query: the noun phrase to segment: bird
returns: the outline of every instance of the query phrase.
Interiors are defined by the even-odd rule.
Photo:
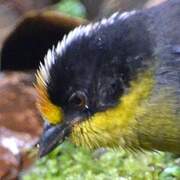
[[[48,154],[65,140],[68,139],[74,144],[92,150],[100,148],[124,149],[131,152],[146,151],[158,151],[171,152],[176,154],[180,153],[180,20],[180,0],[169,0],[157,6],[148,9],[136,10],[122,13],[116,12],[110,16],[102,18],[101,20],[77,27],[64,37],[58,44],[48,51],[36,74],[36,81],[35,86],[37,93],[37,106],[44,121],[44,128],[39,143],[39,155],[42,157]]]

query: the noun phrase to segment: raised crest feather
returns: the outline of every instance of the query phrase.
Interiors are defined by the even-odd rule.
[[[40,63],[39,72],[39,73],[46,84],[47,84],[50,79],[50,74],[49,72],[53,64],[55,64],[55,57],[56,55],[60,57],[63,55],[67,48],[71,43],[79,38],[86,36],[88,36],[94,31],[96,31],[103,26],[107,26],[113,24],[115,20],[122,20],[122,21],[135,14],[137,12],[135,11],[131,11],[129,12],[125,12],[121,14],[118,12],[116,12],[113,14],[108,18],[104,18],[98,22],[87,24],[89,25],[82,25],[78,27],[71,31],[70,32],[69,34],[64,36],[62,40],[63,41],[58,42],[58,43],[55,49],[54,45],[53,48],[48,50],[47,54],[44,59],[44,64]]]

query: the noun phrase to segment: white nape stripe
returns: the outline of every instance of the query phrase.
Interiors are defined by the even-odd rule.
[[[137,11],[133,10],[134,11],[126,12],[122,13],[118,18],[120,20],[124,20],[135,14]]]
[[[115,20],[124,20],[128,18],[136,13],[135,9],[134,11],[126,12],[125,12],[121,14],[118,12],[116,12],[109,17],[110,18],[104,18],[100,21],[95,23],[91,23],[87,25],[82,25],[69,32],[69,34],[64,36],[61,42],[58,42],[56,49],[53,45],[53,47],[52,50],[49,49],[44,59],[44,66],[41,62],[40,64],[39,71],[43,79],[46,84],[48,83],[50,78],[50,74],[49,72],[53,64],[55,64],[55,54],[57,54],[59,56],[63,55],[63,54],[66,50],[68,46],[69,45],[74,41],[81,37],[85,36],[89,36],[91,32],[92,32],[99,29],[100,27],[107,26],[113,24]]]

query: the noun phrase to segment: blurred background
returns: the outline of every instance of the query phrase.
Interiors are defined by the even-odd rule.
[[[66,179],[70,180],[79,179],[97,180],[120,179],[150,180],[167,179],[169,180],[180,179],[180,157],[166,153],[147,153],[133,154],[122,151],[116,151],[100,149],[92,153],[80,148],[76,148],[69,142],[65,142],[48,156],[40,160],[38,158],[36,145],[42,130],[42,121],[35,104],[36,100],[36,93],[33,86],[34,79],[34,73],[37,68],[40,61],[42,61],[46,51],[62,39],[63,35],[81,24],[85,24],[90,21],[94,21],[102,17],[106,17],[116,11],[124,11],[136,9],[148,8],[156,5],[166,0],[68,0],[0,0],[0,50],[1,62],[0,85],[0,180],[13,179],[38,180],[47,179]]]

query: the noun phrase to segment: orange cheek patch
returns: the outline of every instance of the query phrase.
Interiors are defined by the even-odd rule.
[[[40,72],[38,71],[36,75],[36,82],[37,80],[35,87],[37,91],[38,96],[37,105],[38,108],[41,113],[42,117],[46,119],[49,123],[53,124],[57,124],[61,122],[63,118],[63,112],[61,108],[55,105],[50,101],[47,91],[46,87],[46,83],[44,81]]]

